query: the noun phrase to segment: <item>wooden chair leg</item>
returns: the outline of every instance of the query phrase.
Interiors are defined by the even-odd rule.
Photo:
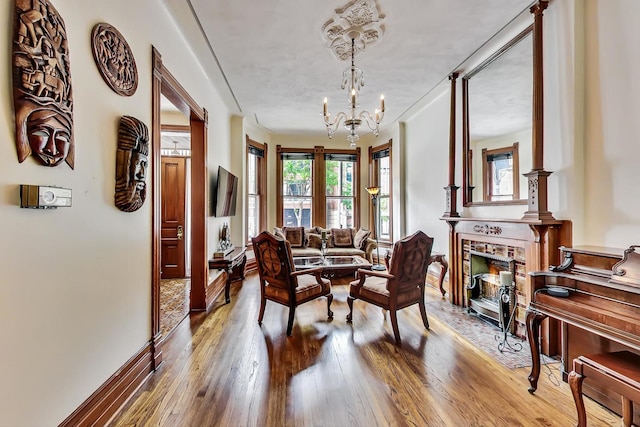
[[[424,326],[428,331],[430,328],[427,316],[425,304],[423,299],[422,301],[419,302],[419,304],[420,310]]]
[[[354,298],[350,296],[348,296],[347,301],[349,308],[349,313],[348,313],[346,318],[347,322],[351,323],[352,321],[353,304]]]
[[[578,422],[577,427],[587,427],[585,408],[582,393],[582,383],[585,378],[574,370],[570,372],[568,376],[568,380],[574,400],[576,407],[577,414],[578,418]]]
[[[622,405],[623,425],[626,427],[631,427],[633,424],[633,402],[627,398],[623,396],[622,399]]]
[[[389,310],[391,322],[396,342],[399,343],[401,342],[397,321],[397,314],[396,310]]]
[[[295,306],[291,306],[289,309],[289,315],[287,327],[287,331],[286,332],[287,336],[290,336],[292,332],[292,328],[294,320],[295,310]]]
[[[258,324],[261,325],[262,325],[263,318],[265,310],[266,303],[266,299],[262,297],[261,301],[260,310],[259,309]]]
[[[327,297],[327,307],[328,319],[333,319],[333,313],[330,308],[331,304],[333,300],[333,296],[332,294],[328,294]]]

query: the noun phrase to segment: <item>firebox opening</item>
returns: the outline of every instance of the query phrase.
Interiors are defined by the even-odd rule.
[[[500,272],[510,272],[513,279],[515,275],[515,264],[514,259],[485,253],[470,251],[470,282],[467,288],[467,306],[469,312],[475,312],[481,319],[486,320],[503,330],[508,327],[510,333],[514,333],[514,325],[509,323],[509,316],[515,304],[515,296],[513,280],[507,284],[501,283]]]

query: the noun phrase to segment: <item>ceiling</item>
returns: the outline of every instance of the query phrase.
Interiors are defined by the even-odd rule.
[[[286,134],[327,134],[322,117],[322,98],[329,97],[329,110],[334,114],[347,109],[348,98],[346,90],[341,90],[342,73],[351,61],[340,61],[329,47],[322,28],[332,19],[337,22],[341,11],[362,7],[362,2],[370,3],[381,20],[376,25],[383,35],[356,56],[355,63],[364,73],[365,86],[360,90],[359,101],[360,109],[374,110],[379,104],[380,94],[384,94],[386,111],[381,128],[406,116],[437,88],[448,84],[447,79],[451,71],[463,70],[470,56],[517,16],[530,15],[527,10],[533,0],[297,0],[164,0],[184,35],[190,42],[207,73],[218,73],[229,90],[230,108],[242,115],[254,116],[258,124],[270,131]]]

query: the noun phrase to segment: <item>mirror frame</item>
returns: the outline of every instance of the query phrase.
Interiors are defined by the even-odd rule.
[[[526,28],[505,44],[462,78],[462,157],[463,207],[476,206],[522,205],[528,204],[528,198],[524,198],[512,200],[490,201],[484,201],[482,196],[478,201],[473,201],[472,192],[475,187],[471,185],[472,174],[471,170],[472,164],[472,153],[470,149],[469,100],[469,79],[487,67],[504,54],[512,47],[528,36],[534,34],[534,23]],[[538,81],[537,78],[541,82],[542,76],[536,72],[535,66],[532,71],[533,86],[535,87]],[[531,52],[533,57],[535,51],[534,42],[532,37],[532,48]],[[534,121],[532,117],[532,130],[534,126]]]

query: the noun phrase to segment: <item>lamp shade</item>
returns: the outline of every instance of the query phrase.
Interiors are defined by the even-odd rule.
[[[380,188],[376,186],[369,186],[371,187],[366,187],[367,192],[372,196],[378,195]]]

